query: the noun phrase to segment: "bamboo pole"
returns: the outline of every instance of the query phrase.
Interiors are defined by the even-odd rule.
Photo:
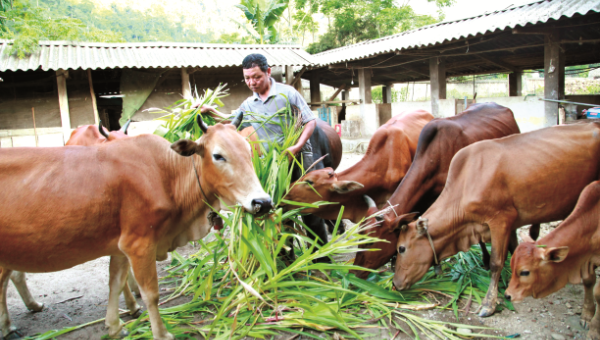
[[[95,125],[99,125],[99,115],[97,107],[97,103],[92,79],[91,69],[87,69],[87,73],[88,77],[90,91],[91,95],[93,110],[94,115]]]
[[[34,135],[36,148],[38,145],[38,136],[36,127],[35,118],[35,110],[33,106],[32,109],[32,117],[33,119]]]

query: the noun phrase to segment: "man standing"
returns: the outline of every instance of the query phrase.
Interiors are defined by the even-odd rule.
[[[300,111],[300,117],[295,117],[301,119],[304,129],[296,144],[287,149],[291,158],[301,152],[303,165],[306,170],[313,162],[312,147],[309,139],[313,132],[316,125],[315,118],[302,95],[291,86],[276,82],[271,76],[271,70],[265,57],[260,54],[250,54],[244,58],[242,64],[245,83],[253,91],[253,95],[246,99],[238,109],[244,112],[244,120],[250,120],[260,140],[271,140],[280,141],[283,136],[283,132],[279,124],[284,117],[276,116],[276,112],[282,108],[286,107],[288,100],[290,105],[298,107]],[[224,120],[228,117],[212,107],[204,106],[200,109],[202,114],[209,113],[218,120]]]

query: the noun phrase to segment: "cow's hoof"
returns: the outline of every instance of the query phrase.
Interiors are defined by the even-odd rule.
[[[495,309],[487,307],[488,306],[482,306],[480,311],[478,315],[481,317],[488,317],[494,314],[495,310]]]
[[[586,338],[588,340],[600,340],[600,335],[598,331],[594,331],[590,330],[591,331],[588,331]]]
[[[128,331],[124,329],[122,329],[120,333],[120,337],[121,339],[126,337],[130,334],[129,331]]]
[[[4,337],[5,340],[17,340],[22,339],[24,335],[19,331],[15,329],[16,330],[13,330],[6,335]]]
[[[36,303],[32,303],[26,307],[33,312],[39,312],[43,310],[44,306],[44,304],[42,303],[34,302]]]
[[[130,312],[130,314],[133,318],[137,318],[136,319],[140,317],[143,312],[142,308],[140,306],[138,309],[133,312]]]
[[[588,328],[589,330],[589,324],[588,320],[580,319],[580,324],[583,328],[587,330]]]

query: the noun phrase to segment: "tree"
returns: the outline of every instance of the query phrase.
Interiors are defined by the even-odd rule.
[[[394,0],[303,0],[302,6],[309,4],[312,13],[320,12],[331,19],[327,33],[306,49],[311,53],[317,53],[330,49],[390,35],[404,31],[435,23],[444,18],[441,8],[454,4],[454,0],[427,0],[431,2],[435,1],[440,11],[440,17],[436,18],[428,15],[417,15],[409,5],[398,5]]]
[[[0,31],[4,31],[5,29],[5,20],[7,19],[6,14],[12,7],[12,0],[0,0]]]
[[[287,0],[242,0],[240,5],[234,5],[240,9],[253,27],[255,32],[249,29],[246,25],[240,24],[258,43],[263,44],[267,42],[272,44],[277,43],[279,39],[277,30],[275,26],[288,5]]]

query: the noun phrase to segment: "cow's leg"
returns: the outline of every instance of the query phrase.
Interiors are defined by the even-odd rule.
[[[38,312],[42,310],[44,306],[44,303],[39,303],[34,300],[27,286],[25,277],[25,273],[17,271],[13,271],[11,275],[11,280],[17,289],[24,303],[29,310],[34,312]]]
[[[536,241],[539,236],[540,230],[540,224],[538,223],[536,224],[532,224],[529,230],[529,234],[532,239]]]
[[[590,322],[595,315],[596,308],[594,299],[596,289],[593,287],[596,283],[596,276],[592,265],[590,270],[588,270],[588,273],[582,273],[583,278],[582,282],[584,287],[584,301],[581,316],[580,323],[583,328],[588,329]]]
[[[508,247],[508,251],[512,254],[514,254],[514,252],[516,249],[519,243],[518,244],[518,239],[517,235],[516,230],[510,233],[510,239]]]
[[[481,241],[479,243],[482,253],[482,258],[484,269],[489,270],[490,270],[490,255],[487,249],[486,244],[485,242]]]
[[[174,340],[173,335],[168,332],[160,317],[158,306],[159,297],[157,272],[156,267],[156,251],[151,244],[143,245],[140,239],[135,240],[136,250],[122,249],[129,257],[130,262],[144,302],[147,308],[154,340]]]
[[[135,296],[141,297],[141,294],[133,273],[133,271],[129,267],[128,278],[127,276],[128,285],[131,291],[134,295]]]
[[[131,316],[136,317],[141,316],[141,308],[137,302],[133,294],[132,295],[132,290],[129,284],[131,281],[135,285],[135,289],[139,290],[137,283],[133,277],[133,274],[129,265],[128,259],[126,265],[128,269],[127,272],[127,279],[124,284],[123,290],[122,290],[125,301],[128,309]]]
[[[7,305],[7,289],[12,270],[0,267],[0,331],[2,332],[3,338],[7,340],[11,339],[18,339],[22,335],[18,332],[16,327],[11,325]]]
[[[588,339],[596,340],[600,340],[600,282],[596,282],[593,293],[596,304],[596,311],[594,316],[590,323],[589,330],[587,336]],[[593,270],[590,275],[595,278],[595,273]],[[583,311],[582,314],[583,317]]]
[[[302,217],[304,224],[314,233],[308,233],[310,238],[316,241],[319,246],[321,246],[328,242],[328,236],[326,227],[323,219],[313,215],[307,215]],[[323,263],[329,263],[332,261],[327,257],[316,258],[314,262]]]
[[[507,254],[508,247],[510,242],[512,231],[513,219],[497,216],[498,220],[492,221],[489,224],[492,240],[492,247],[490,263],[491,277],[490,284],[486,296],[482,302],[481,309],[479,313],[480,318],[490,316],[494,313],[496,307],[498,290],[498,284]]]
[[[106,327],[108,328],[109,336],[113,338],[118,337],[122,326],[119,317],[119,298],[120,294],[127,282],[128,266],[127,258],[123,256],[111,256],[109,268],[109,295],[107,311],[105,322]]]

